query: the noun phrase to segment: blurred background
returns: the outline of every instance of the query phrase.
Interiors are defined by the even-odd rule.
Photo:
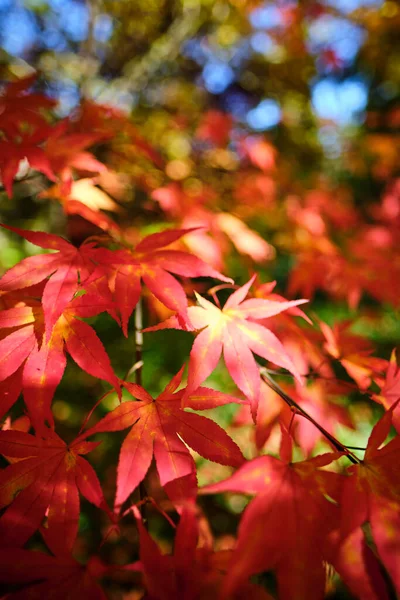
[[[138,129],[125,131],[122,119],[113,129],[113,148],[99,148],[98,157],[125,177],[114,184],[113,193],[140,227],[158,219],[181,223],[190,203],[214,206],[246,220],[276,249],[269,251],[269,260],[287,246],[281,215],[273,211],[276,200],[294,215],[299,196],[317,189],[319,194],[304,201],[312,211],[328,194],[331,206],[325,209],[349,228],[357,221],[350,214],[353,207],[367,207],[392,191],[399,163],[398,136],[400,121],[399,92],[399,49],[400,5],[392,0],[259,1],[251,0],[0,0],[0,76],[4,83],[38,70],[40,76],[37,87],[56,100],[55,118],[86,119],[86,130],[98,128],[100,118],[90,106],[90,100],[119,109]],[[60,232],[66,228],[60,208],[37,198],[48,186],[41,179],[14,188],[17,207],[0,194],[0,210],[5,219],[29,218],[31,225]],[[284,262],[268,264],[272,277],[288,276]],[[268,251],[255,243],[253,258],[267,259]],[[13,249],[3,264],[4,268],[19,260]],[[272,211],[263,224],[256,207]],[[310,215],[308,229],[318,231],[317,220]],[[197,212],[190,223],[204,223],[205,216]],[[207,258],[222,267],[210,248]],[[89,101],[83,118],[81,100]],[[234,223],[223,225],[233,235]],[[368,220],[377,218],[369,212]]]
[[[338,159],[345,141],[364,126],[380,132],[392,131],[399,127],[398,98],[399,68],[398,64],[400,9],[397,2],[378,0],[316,0],[263,2],[244,0],[115,0],[0,0],[1,58],[3,77],[9,67],[15,73],[23,74],[32,67],[41,71],[46,83],[46,91],[58,99],[58,115],[67,115],[78,105],[82,95],[129,111],[156,112],[200,113],[210,105],[230,113],[238,125],[253,133],[269,131],[274,138],[287,136],[292,144],[309,149],[310,157],[322,150],[326,157]]]
[[[397,270],[390,254],[395,247],[394,230],[400,219],[398,171],[399,157],[400,5],[392,0],[307,0],[301,1],[217,0],[0,0],[0,76],[3,83],[39,71],[36,88],[57,101],[52,120],[67,118],[74,131],[103,133],[112,140],[96,146],[96,156],[119,176],[102,175],[94,183],[112,197],[92,198],[92,205],[110,212],[113,219],[129,228],[132,241],[161,227],[203,225],[210,230],[210,236],[187,236],[187,245],[204,259],[243,282],[256,266],[265,279],[277,279],[282,291],[310,296],[322,291],[344,302],[343,315],[366,295],[397,304],[399,289],[395,281]],[[95,231],[75,216],[65,217],[66,200],[39,175],[15,185],[13,202],[0,193],[0,215],[5,222],[70,235],[78,243]],[[0,267],[7,268],[35,249],[2,232],[3,248]],[[334,261],[337,269],[327,279],[303,277],[311,263],[316,271],[331,270]],[[396,272],[385,273],[385,282],[377,284],[377,272],[389,261]],[[99,112],[91,102],[106,105],[118,113]],[[82,184],[73,197],[88,196],[88,185]],[[396,328],[391,321],[386,334]],[[57,151],[57,141],[48,152]]]

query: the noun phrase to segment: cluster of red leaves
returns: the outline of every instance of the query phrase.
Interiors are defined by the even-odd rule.
[[[274,284],[257,285],[248,299],[255,277],[234,291],[221,309],[214,289],[215,304],[196,293],[196,306],[179,278],[211,277],[232,285],[232,280],[215,270],[224,266],[223,236],[227,234],[238,250],[257,262],[272,257],[273,249],[240,218],[206,206],[216,196],[206,189],[191,197],[176,183],[146,191],[180,227],[147,236],[133,247],[120,227],[99,210],[113,210],[88,174],[98,175],[108,170],[86,148],[112,138],[115,152],[129,153],[133,147],[161,170],[164,161],[123,115],[109,108],[83,104],[79,117],[51,127],[47,111],[54,103],[43,95],[28,93],[34,78],[10,84],[1,98],[0,172],[9,196],[22,159],[57,183],[47,194],[57,196],[67,213],[77,213],[114,237],[87,240],[78,248],[57,235],[2,226],[49,252],[26,258],[5,273],[0,282],[0,417],[5,417],[22,392],[29,421],[26,431],[7,421],[0,435],[0,452],[8,464],[0,471],[0,582],[14,586],[6,598],[106,598],[98,580],[141,573],[140,583],[150,600],[271,599],[266,590],[248,581],[250,576],[266,571],[274,571],[281,600],[323,599],[327,583],[327,564],[332,565],[353,594],[363,600],[389,599],[382,563],[400,594],[399,511],[400,507],[399,436],[385,444],[392,422],[399,432],[400,373],[395,363],[371,356],[373,349],[345,324],[331,328],[322,322],[317,330],[298,306],[306,300],[287,300],[273,292]],[[356,303],[365,289],[380,299],[390,299],[389,281],[398,270],[399,260],[375,292],[372,276],[395,254],[395,231],[388,216],[399,203],[393,189],[380,207],[378,226],[365,226],[347,242],[357,264],[351,264],[330,240],[329,228],[345,229],[359,225],[359,215],[353,210],[338,210],[315,193],[303,200],[287,198],[286,217],[301,256],[290,285],[311,295],[318,287]],[[96,331],[84,320],[106,312],[129,337],[129,320],[143,294],[142,282],[160,303],[175,314],[145,331],[179,328],[195,335],[188,363],[187,385],[182,387],[184,366],[155,399],[141,385],[119,378]],[[76,439],[68,444],[56,434],[52,402],[67,365],[67,354],[89,375],[108,382],[119,398],[119,405],[87,430],[85,421]],[[255,496],[244,511],[234,548],[214,552],[211,537],[203,535],[197,502],[197,468],[193,451],[207,460],[238,469],[224,481],[202,487],[200,494],[230,492]],[[80,518],[80,494],[105,514],[114,532],[123,537],[126,523],[133,511],[139,532],[140,561],[121,566],[104,563],[94,554],[84,566],[74,558]],[[258,208],[251,198],[256,188],[271,210],[275,210],[273,175],[276,168],[276,152],[270,144],[258,138],[236,141],[245,168],[233,185],[233,195],[249,217]],[[354,426],[346,410],[337,401],[346,385],[365,392],[377,384],[382,390],[373,397],[387,409],[371,433],[363,459],[359,459],[330,434],[332,415],[348,427]],[[126,508],[138,487],[143,487],[154,458],[159,484],[169,498],[169,508],[179,514],[173,555],[163,555],[144,525],[137,506]],[[100,444],[87,437],[130,429],[120,448],[113,511],[109,508],[96,472],[84,457]],[[232,403],[241,405],[235,424],[254,423],[256,457],[246,461],[238,444],[213,420],[196,413]],[[213,111],[200,123],[196,134],[202,144],[221,147],[229,142],[234,124],[232,118]],[[238,397],[202,386],[222,357],[238,392]],[[294,384],[271,389],[263,374],[261,360],[294,376]],[[281,431],[280,458],[260,453],[276,427]],[[53,556],[23,546],[38,533]],[[334,445],[336,452],[316,455],[316,446],[324,436]],[[337,381],[334,366],[344,369],[352,381]],[[197,256],[175,246],[184,237]],[[293,462],[293,442],[307,459]],[[365,250],[368,239],[377,250],[372,256]],[[351,467],[338,467],[337,459],[351,460]],[[293,317],[309,322],[309,327],[300,326]],[[367,523],[371,529],[373,544],[365,532]],[[125,139],[117,136],[124,123]],[[201,227],[210,225],[211,237]],[[312,375],[318,380],[305,386]]]
[[[397,241],[400,209],[399,181],[395,179],[389,180],[380,205],[366,212],[357,207],[350,188],[338,187],[316,180],[314,190],[303,190],[297,183],[294,192],[291,177],[291,167],[270,143],[259,137],[239,138],[231,117],[211,110],[203,117],[196,134],[207,146],[200,152],[193,150],[191,159],[203,168],[210,151],[223,154],[228,144],[235,145],[241,162],[228,181],[224,181],[224,194],[229,200],[229,214],[216,210],[216,192],[211,185],[202,183],[202,189],[185,189],[181,183],[172,183],[152,190],[152,197],[174,224],[183,227],[203,226],[207,231],[198,231],[187,237],[187,243],[192,251],[220,269],[226,267],[226,258],[231,249],[228,238],[239,254],[250,258],[255,264],[274,259],[277,248],[282,247],[297,259],[290,274],[288,291],[290,295],[297,293],[311,299],[317,290],[322,290],[334,299],[344,299],[355,309],[364,294],[398,307],[400,293],[399,246]],[[266,240],[249,226],[257,218],[261,230],[269,232]],[[279,232],[275,233],[272,223],[279,223]],[[213,127],[218,122],[220,129]]]

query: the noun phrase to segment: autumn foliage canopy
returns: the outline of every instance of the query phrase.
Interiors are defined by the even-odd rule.
[[[27,256],[3,269],[0,284],[0,585],[5,598],[192,600],[305,600],[329,597],[388,600],[400,593],[400,376],[393,344],[379,345],[369,333],[398,305],[400,289],[400,190],[392,169],[379,154],[374,163],[383,193],[366,207],[354,202],[347,188],[316,175],[312,186],[291,182],[290,164],[266,135],[246,135],[229,112],[211,107],[193,123],[171,116],[171,130],[191,132],[193,146],[190,167],[197,175],[184,174],[185,161],[168,160],[155,140],[149,141],[125,111],[85,99],[65,118],[58,117],[56,103],[35,74],[8,82],[0,98],[0,174],[8,204],[32,176],[43,184],[36,198],[60,216],[55,232],[42,220],[42,227],[19,227],[6,211],[1,227],[2,239],[25,244]],[[286,257],[287,278],[273,267],[279,256]],[[139,204],[127,205],[130,186],[138,190]],[[322,308],[329,301],[330,315]]]

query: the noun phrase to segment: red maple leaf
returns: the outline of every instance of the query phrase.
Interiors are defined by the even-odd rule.
[[[223,254],[227,253],[229,247],[226,242],[226,235],[240,253],[250,256],[255,262],[261,262],[272,259],[275,254],[275,249],[257,233],[251,229],[239,217],[223,212],[215,212],[216,197],[213,191],[204,184],[196,194],[188,194],[179,184],[173,183],[167,186],[158,188],[151,193],[152,198],[158,202],[163,211],[175,219],[179,218],[182,228],[197,228],[185,238],[185,243],[195,255],[202,258],[219,270],[223,265]],[[202,205],[206,203],[213,207],[213,212]]]
[[[256,415],[260,391],[260,379],[259,368],[253,356],[252,352],[288,370],[300,381],[300,376],[279,340],[270,330],[256,322],[308,301],[306,300],[279,302],[255,298],[244,300],[255,278],[253,275],[250,281],[233,293],[227,301],[222,310],[201,296],[197,296],[199,306],[189,308],[188,313],[191,324],[200,331],[195,340],[190,355],[188,381],[184,400],[210,375],[217,365],[222,352],[229,372],[237,386],[251,402],[253,417]],[[163,323],[145,330],[150,331],[166,328],[182,328],[176,317],[172,317]]]
[[[47,511],[46,537],[51,548],[59,554],[64,555],[71,551],[77,534],[80,509],[78,489],[90,502],[103,509],[109,511],[96,475],[89,463],[80,456],[93,450],[99,443],[75,441],[68,445],[51,430],[47,430],[48,437],[44,440],[22,432],[9,430],[0,432],[0,453],[11,459],[18,459],[0,472],[0,508],[8,506],[0,518],[0,534],[3,546],[17,547],[22,546],[41,525]]]
[[[106,253],[106,249],[95,249],[93,243],[85,243],[79,249],[59,236],[43,232],[38,232],[21,229],[2,224],[1,226],[20,235],[31,243],[40,247],[57,251],[56,253],[36,255],[24,259],[5,273],[0,280],[0,294],[17,290],[34,285],[48,278],[43,291],[42,303],[47,333],[50,334],[52,328],[78,289],[78,281],[83,284],[95,269],[98,259]]]
[[[380,449],[380,447],[387,437],[391,426],[393,411],[398,403],[394,403],[390,410],[385,413],[372,430],[363,461],[358,465],[351,466],[348,470],[352,475],[345,480],[341,505],[342,511],[341,534],[343,540],[365,522],[370,522],[373,537],[379,556],[393,580],[396,589],[400,594],[400,545],[398,532],[400,531],[400,437],[396,437]]]
[[[51,180],[55,179],[49,160],[40,146],[50,134],[52,130],[42,113],[43,109],[50,108],[55,105],[55,101],[40,94],[29,93],[28,90],[36,79],[36,74],[23,79],[10,83],[0,97],[0,128],[4,138],[0,143],[0,173],[2,181],[8,195],[12,197],[12,186],[14,178],[17,174],[23,161],[27,161],[31,167],[43,173]]]
[[[391,357],[386,373],[385,380],[381,385],[380,393],[373,396],[373,399],[381,403],[388,410],[400,397],[400,369],[397,365],[396,354],[393,350]],[[392,422],[398,433],[400,433],[400,408],[398,403],[393,410],[392,417]]]
[[[102,104],[98,104],[88,100],[83,100],[79,107],[79,118],[73,124],[75,132],[87,134],[87,132],[94,132],[106,138],[111,136],[112,140],[112,151],[116,156],[126,158],[131,156],[135,159],[138,154],[144,156],[161,169],[165,168],[165,163],[159,152],[141,134],[136,126],[132,123],[124,112],[114,107]]]
[[[381,566],[374,552],[368,545],[362,528],[356,529],[343,541],[338,530],[331,533],[327,542],[327,554],[329,562],[347,585],[354,596],[363,600],[389,600],[389,595],[386,582],[383,575]]]
[[[5,189],[9,197],[12,197],[12,189],[13,181],[19,169],[21,161],[26,159],[32,168],[45,174],[50,180],[55,181],[55,176],[50,163],[44,151],[39,145],[48,137],[50,130],[49,126],[43,126],[31,132],[27,133],[18,133],[15,137],[0,141],[0,175]]]
[[[65,349],[81,368],[93,376],[107,381],[119,391],[119,381],[115,375],[103,345],[93,329],[80,319],[97,315],[104,311],[110,312],[112,316],[116,317],[111,295],[106,280],[102,278],[94,281],[86,287],[84,294],[76,297],[66,306],[49,335],[44,331],[44,314],[39,302],[30,301],[31,306],[17,306],[0,312],[0,329],[12,329],[11,333],[0,340],[0,380],[3,384],[4,389],[0,388],[0,399],[3,391],[3,402],[0,408],[0,416],[4,415],[17,398],[22,388],[24,393],[24,398],[34,427],[40,432],[46,420],[53,427],[53,419],[50,407],[55,390],[63,375],[66,365]]]
[[[136,247],[133,251],[123,250],[114,252],[111,260],[112,272],[111,277],[115,282],[114,286],[116,303],[121,313],[124,334],[127,335],[127,327],[129,318],[139,299],[141,292],[141,278],[159,301],[172,311],[178,312],[184,323],[188,324],[187,315],[187,298],[182,286],[170,273],[176,274],[184,277],[212,277],[228,282],[232,281],[192,254],[176,250],[163,249],[194,229],[185,230],[168,230],[145,237]]]
[[[369,342],[364,338],[348,331],[349,326],[349,322],[345,321],[331,328],[325,322],[320,322],[320,327],[325,339],[324,349],[333,357],[339,360],[348,373],[356,382],[361,390],[365,390],[370,386],[373,376],[383,371],[387,364],[386,360],[376,357],[369,356],[373,350]]]
[[[138,510],[135,506],[134,511],[139,531],[140,549],[140,563],[134,567],[142,569],[148,600],[175,600],[179,598],[186,600],[194,600],[198,598],[206,598],[210,600],[219,600],[222,583],[230,562],[232,553],[228,551],[214,552],[210,545],[204,545],[198,548],[199,536],[199,526],[193,507],[189,505],[183,508],[176,532],[173,555],[164,555],[145,528]],[[251,583],[244,583],[235,594],[235,600],[272,600],[271,596],[263,589]]]
[[[202,489],[206,493],[236,492],[256,495],[246,509],[239,525],[237,548],[234,552],[224,588],[224,598],[228,598],[251,575],[268,570],[276,571],[280,598],[301,600],[320,599],[324,597],[325,581],[324,552],[325,540],[331,530],[337,526],[337,507],[326,498],[336,499],[338,495],[340,478],[337,474],[321,470],[325,466],[337,458],[339,454],[325,454],[300,463],[292,463],[290,436],[285,432],[281,449],[282,460],[269,456],[262,456],[247,463],[228,479]]]
[[[39,198],[47,198],[56,199],[62,204],[65,214],[70,215],[79,215],[104,231],[108,231],[116,237],[122,235],[119,226],[107,215],[101,211],[105,210],[115,212],[120,212],[120,207],[104,192],[100,188],[96,187],[94,179],[80,179],[67,185],[64,183],[54,185],[39,194]]]
[[[37,73],[26,77],[9,83],[0,96],[0,128],[8,137],[12,137],[20,133],[20,127],[22,123],[27,123],[36,127],[46,126],[47,122],[41,113],[44,109],[48,109],[53,107],[58,103],[53,99],[42,94],[29,92],[29,88],[33,85],[37,77]]]
[[[68,188],[72,183],[72,179],[74,171],[82,172],[99,173],[107,170],[106,166],[95,158],[93,154],[86,151],[86,148],[101,141],[110,136],[104,133],[68,133],[69,121],[63,121],[56,126],[47,137],[44,150],[53,170],[67,185],[64,191],[68,193]]]
[[[16,548],[2,548],[0,552],[0,581],[4,583],[23,585],[22,589],[7,594],[7,598],[11,600],[41,600],[48,598],[56,597],[60,600],[106,600],[106,596],[97,581],[108,569],[101,563],[97,557],[92,557],[85,566],[68,555],[62,554],[53,556],[40,552]]]
[[[122,446],[118,466],[116,504],[119,507],[144,478],[150,466],[154,454],[161,484],[174,502],[195,497],[197,488],[195,463],[185,443],[205,458],[225,465],[240,466],[244,459],[239,448],[224,431],[213,421],[191,412],[187,412],[181,409],[181,401],[185,390],[176,391],[181,381],[183,370],[182,368],[155,400],[141,386],[128,382],[121,382],[136,401],[123,402],[96,425],[84,433],[80,439],[84,439],[98,432],[118,431],[132,427]],[[208,388],[199,388],[189,394],[188,407],[197,410],[203,410],[232,402],[243,403],[244,401]]]

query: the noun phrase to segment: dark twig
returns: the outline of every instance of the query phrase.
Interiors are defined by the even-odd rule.
[[[134,365],[136,384],[138,385],[142,385],[142,374],[143,362],[142,358],[143,342],[143,335],[142,331],[143,327],[143,310],[142,299],[140,298],[136,306],[134,318],[135,332],[135,365]],[[143,480],[139,485],[139,495],[141,501],[148,497],[147,489]],[[139,508],[144,523],[146,522],[146,502],[140,504]]]
[[[359,464],[360,460],[344,445],[332,435],[323,427],[296,402],[275,382],[267,371],[267,370],[261,367],[260,372],[262,378],[267,385],[281,397],[294,413],[303,417],[313,424],[324,436],[336,450],[345,454],[350,461],[355,464]]]
[[[143,362],[142,358],[143,344],[143,335],[142,331],[143,327],[143,318],[142,299],[140,298],[136,306],[135,311],[134,324],[135,322],[135,364],[133,367],[135,374],[136,382],[138,385],[142,385],[142,372]]]

